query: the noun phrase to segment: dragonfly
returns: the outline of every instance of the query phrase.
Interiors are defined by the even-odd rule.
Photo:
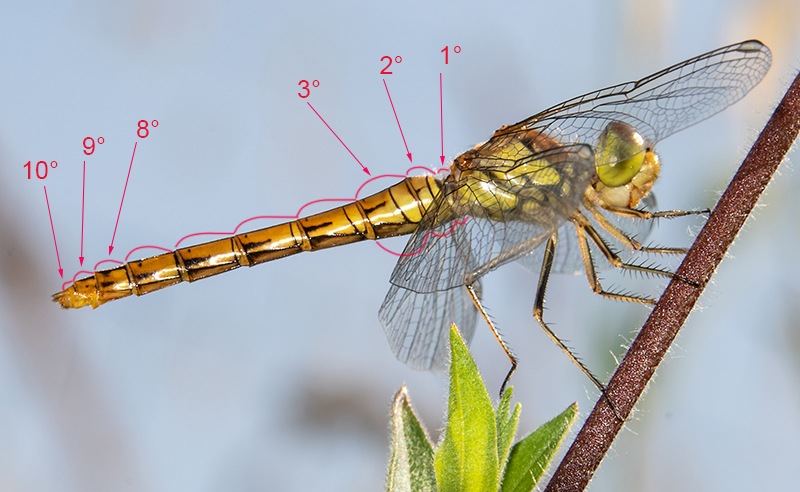
[[[661,163],[654,144],[719,112],[741,99],[764,78],[771,64],[771,51],[758,40],[748,40],[701,54],[635,81],[614,85],[567,100],[515,124],[501,127],[487,140],[455,158],[446,176],[411,176],[378,193],[315,215],[137,260],[77,280],[52,298],[64,308],[94,307],[132,295],[141,296],[181,282],[192,282],[245,266],[253,266],[305,251],[314,251],[355,242],[411,234],[390,278],[390,288],[378,314],[396,358],[417,369],[441,368],[447,364],[449,326],[454,323],[469,342],[481,317],[498,341],[511,365],[503,387],[519,363],[482,304],[480,282],[486,274],[514,260],[540,269],[532,315],[545,332],[601,391],[605,388],[550,328],[542,316],[548,280],[552,272],[583,270],[593,291],[606,298],[648,304],[656,302],[647,296],[604,289],[598,276],[598,257],[618,269],[672,277],[670,270],[622,259],[621,250],[651,254],[684,254],[687,249],[654,247],[641,242],[655,219],[678,217],[703,211],[657,211],[651,190],[658,177]]]

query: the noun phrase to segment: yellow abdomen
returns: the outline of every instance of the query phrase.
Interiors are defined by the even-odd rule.
[[[229,271],[242,266],[252,266],[301,252],[327,248],[368,239],[373,240],[410,233],[415,230],[424,213],[439,192],[440,182],[431,176],[409,177],[381,192],[337,208],[293,221],[192,246],[144,259],[133,261],[117,267],[96,272],[92,275],[76,281],[70,286],[52,297],[64,308],[97,307],[110,301],[133,295],[140,296],[182,282],[190,282]]]

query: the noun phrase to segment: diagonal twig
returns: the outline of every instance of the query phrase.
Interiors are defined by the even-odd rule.
[[[775,172],[794,142],[800,130],[800,74],[798,74],[772,115],[729,185],[671,281],[609,382],[607,389],[608,399],[600,398],[546,488],[546,492],[580,491],[585,489],[624,423],[609,405],[610,399],[620,416],[627,419],[690,312]]]

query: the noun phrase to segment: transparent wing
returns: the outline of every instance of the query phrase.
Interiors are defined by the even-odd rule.
[[[469,218],[465,217],[452,218],[453,212],[443,191],[430,209],[426,211],[418,227],[409,240],[390,277],[391,285],[421,293],[429,293],[456,288],[463,285],[464,274],[477,266],[477,261],[469,241],[470,233],[464,229],[475,230],[475,224],[469,224]],[[489,229],[483,241],[493,242]]]
[[[554,273],[580,274],[585,271],[573,224],[570,221],[560,226],[558,232],[558,240],[551,270]],[[528,254],[519,258],[518,262],[528,270],[537,274],[541,271],[543,259],[544,248],[537,248]]]
[[[508,207],[495,192],[496,185],[506,185],[502,181],[484,174],[450,184],[423,217],[418,228],[411,237],[390,278],[392,284],[417,293],[430,293],[464,286],[466,274],[478,277],[533,250],[576,210],[594,173],[594,157],[589,147],[584,145],[571,145],[533,154],[517,161],[503,161],[506,169],[518,169],[531,161],[548,162],[547,166],[536,167],[537,174],[549,167],[559,175],[558,182],[550,184],[530,184],[525,190],[504,188],[505,192],[511,191],[516,197],[516,207]],[[470,210],[460,210],[454,202],[470,203]]]
[[[379,311],[379,317],[393,351],[398,359],[416,369],[440,369],[446,367],[449,353],[449,325],[455,323],[468,344],[475,330],[477,312],[466,291],[465,287],[461,285],[451,289],[421,294],[392,284]]]
[[[771,51],[759,41],[750,40],[717,49],[669,67],[637,81],[628,82],[585,94],[561,103],[525,120],[498,130],[492,138],[539,129],[543,138],[555,138],[565,143],[579,142],[593,145],[602,131],[611,121],[621,121],[630,125],[652,144],[717,113],[744,97],[766,75],[771,63]]]

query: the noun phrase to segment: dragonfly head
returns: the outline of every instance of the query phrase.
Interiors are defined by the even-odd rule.
[[[658,156],[653,152],[652,145],[644,139],[640,133],[626,123],[615,121],[606,126],[598,139],[595,149],[596,178],[592,186],[607,205],[618,207],[635,207],[641,199],[648,195],[659,174],[660,164]]]

